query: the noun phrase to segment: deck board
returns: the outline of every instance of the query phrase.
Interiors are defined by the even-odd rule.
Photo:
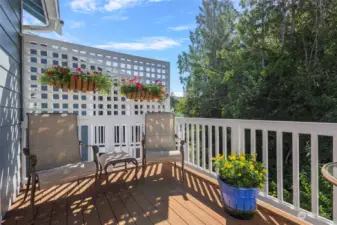
[[[266,206],[258,205],[258,211],[253,219],[248,221],[237,220],[225,213],[221,205],[220,194],[217,185],[196,172],[186,171],[184,183],[181,180],[179,168],[175,169],[172,164],[154,164],[147,167],[145,173],[145,177],[141,178],[142,171],[138,171],[138,182],[134,180],[135,172],[134,168],[130,168],[126,171],[119,169],[108,175],[108,183],[105,177],[96,182],[94,177],[90,177],[77,181],[57,186],[44,190],[38,190],[36,194],[35,219],[35,225],[68,225],[77,224],[95,225],[106,224],[119,225],[129,224],[144,225],[159,224],[163,225],[174,224],[192,224],[201,225],[206,224],[223,225],[251,225],[280,224],[285,225],[306,224],[298,219],[283,214],[279,215]],[[32,216],[29,200],[30,196],[24,201],[21,193],[1,223],[3,225],[23,225],[30,224]]]

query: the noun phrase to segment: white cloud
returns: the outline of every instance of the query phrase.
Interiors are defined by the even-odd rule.
[[[172,92],[173,95],[177,97],[183,97],[184,96],[184,92]]]
[[[66,21],[66,25],[67,24],[69,23],[69,27],[72,29],[82,28],[85,27],[85,22],[83,21]]]
[[[102,19],[105,20],[121,21],[127,20],[130,18],[127,16],[111,15],[109,16],[103,16]]]
[[[161,36],[157,36],[159,37],[147,37],[135,42],[110,42],[106,44],[94,46],[96,47],[106,49],[127,50],[163,50],[177,46],[180,46],[180,43],[170,38]]]
[[[73,11],[78,12],[84,12],[88,13],[96,11],[98,9],[97,7],[98,1],[96,0],[73,0],[70,2],[70,6]]]
[[[103,0],[71,0],[70,5],[71,9],[76,12],[82,12],[89,13],[97,11],[109,11],[109,12],[122,9],[124,8],[128,8],[133,7],[137,5],[149,3],[155,3],[165,1],[170,1],[168,0]]]
[[[168,29],[172,31],[180,31],[189,30],[193,28],[195,26],[191,25],[181,25],[179,26],[169,27]]]

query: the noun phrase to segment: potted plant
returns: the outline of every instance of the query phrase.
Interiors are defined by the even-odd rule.
[[[226,211],[235,218],[244,219],[249,219],[253,218],[256,207],[256,198],[259,192],[260,188],[263,188],[266,178],[266,170],[261,162],[256,162],[256,154],[248,155],[242,153],[239,155],[232,154],[226,159],[223,154],[213,158],[215,168],[217,172],[217,179],[218,179],[221,196],[225,211]]]
[[[140,82],[140,77],[134,77],[128,80],[122,79],[121,88],[121,94],[125,95],[128,99],[139,100],[146,100],[150,101],[152,100],[156,100],[159,102],[163,102],[169,95],[166,93],[165,95],[165,89],[161,82],[157,80],[155,84],[153,84],[147,85]]]
[[[78,91],[82,92],[91,91],[97,91],[102,94],[107,94],[111,91],[112,85],[112,81],[109,75],[94,71],[85,73],[81,68],[77,68],[75,72],[67,68],[58,66],[54,66],[54,67],[46,69],[39,78],[39,82],[43,85],[47,85],[65,89],[66,90]]]

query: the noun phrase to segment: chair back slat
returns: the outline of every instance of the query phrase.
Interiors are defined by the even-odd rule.
[[[146,149],[151,150],[156,150],[154,149],[163,150],[170,150],[175,149],[176,143],[175,145],[175,140],[174,113],[148,113],[145,117],[145,131],[146,137],[145,141]]]
[[[28,114],[28,142],[30,153],[37,156],[37,163],[36,167],[37,171],[51,169],[72,163],[76,163],[81,161],[79,141],[78,139],[77,116],[74,114]]]

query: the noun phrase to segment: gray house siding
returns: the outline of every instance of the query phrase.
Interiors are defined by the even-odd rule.
[[[21,108],[21,38],[20,34],[21,30],[21,0],[0,0],[0,213],[0,221],[10,206],[15,197],[20,187],[20,126],[21,120],[20,118]]]

